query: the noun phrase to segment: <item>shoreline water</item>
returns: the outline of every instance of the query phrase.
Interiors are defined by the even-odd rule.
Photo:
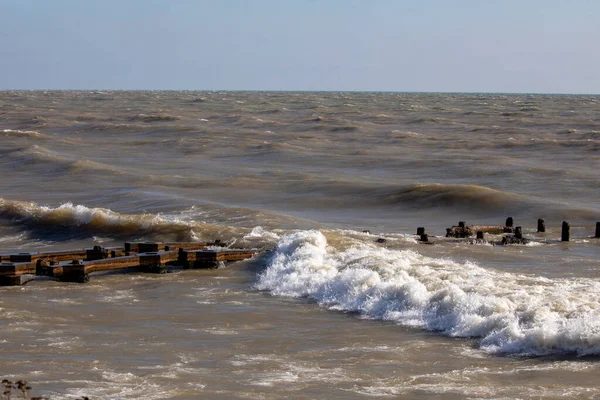
[[[80,286],[57,282],[42,282],[15,288],[0,288],[1,375],[25,378],[46,396],[59,399],[85,395],[95,398],[357,398],[410,396],[416,398],[528,398],[593,397],[599,394],[594,378],[597,374],[600,247],[591,237],[600,215],[597,198],[600,139],[597,96],[460,94],[209,92],[0,92],[0,249],[82,248],[92,243],[108,246],[127,240],[172,241],[235,238],[237,244],[267,244],[275,248],[272,258],[214,271],[186,271],[161,277],[140,275],[108,276]],[[433,247],[417,243],[414,233],[420,225],[435,237],[460,220],[479,225],[500,224],[511,215],[526,237],[535,237],[536,219],[545,218],[548,227],[539,246],[496,246],[449,243],[439,240]],[[570,221],[572,242],[560,243],[562,220]]]

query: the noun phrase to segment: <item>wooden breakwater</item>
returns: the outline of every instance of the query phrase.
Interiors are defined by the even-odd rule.
[[[501,240],[489,242],[492,244],[502,245],[521,244],[526,244],[534,240],[524,236],[522,226],[515,226],[513,217],[508,217],[503,225],[467,225],[465,221],[461,221],[456,225],[446,228],[446,238],[462,239],[466,239],[476,243],[486,243],[485,234],[496,235],[503,235]],[[563,221],[561,225],[561,242],[567,242],[571,240],[571,227],[569,221]],[[418,227],[416,235],[419,237],[419,241],[423,243],[431,244],[430,237],[425,231],[425,227]],[[537,220],[537,229],[536,233],[546,233],[546,227],[545,220],[541,218]],[[595,232],[593,236],[586,237],[586,239],[600,239],[600,222],[596,222]],[[381,242],[381,238],[377,240]]]
[[[122,271],[138,271],[154,273],[165,273],[177,267],[184,269],[216,268],[227,262],[244,260],[252,257],[261,250],[255,249],[233,249],[222,247],[220,240],[212,243],[182,242],[127,242],[121,247],[106,247],[96,246],[84,249],[41,252],[16,253],[0,255],[0,286],[22,285],[38,277],[46,277],[63,281],[83,283],[88,282],[91,274]]]
[[[124,246],[108,247],[95,246],[91,248],[55,251],[0,254],[0,286],[22,285],[38,277],[44,277],[69,282],[87,283],[93,274],[122,271],[138,271],[154,273],[164,273],[176,268],[187,269],[217,268],[224,263],[251,258],[261,250],[255,249],[232,249],[224,247],[220,240],[210,243],[186,242],[125,242]],[[471,243],[490,243],[496,245],[526,244],[534,239],[523,236],[522,226],[514,226],[514,218],[508,217],[503,225],[469,225],[462,220],[457,225],[446,228],[445,240],[467,241]],[[426,232],[424,227],[417,227],[417,236],[420,243],[432,244],[431,236]],[[561,241],[566,242],[571,241],[570,224],[563,220],[561,227]],[[537,219],[537,233],[544,233],[546,228],[544,219]],[[597,222],[594,236],[585,237],[600,239],[600,222]],[[503,235],[500,240],[486,241],[485,234],[494,236]],[[375,241],[382,244],[386,243],[386,239],[379,237]]]

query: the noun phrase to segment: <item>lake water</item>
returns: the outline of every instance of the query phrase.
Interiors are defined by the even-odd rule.
[[[600,215],[600,97],[555,95],[235,92],[4,92],[0,93],[0,253],[120,245],[126,240],[183,241],[224,240],[230,247],[259,247],[270,250],[255,258],[214,270],[189,270],[163,275],[135,274],[99,276],[84,284],[37,280],[20,287],[0,287],[0,377],[28,379],[35,394],[63,400],[85,395],[95,399],[210,399],[525,398],[599,398],[600,312],[600,239],[593,238]],[[461,221],[477,225],[501,225],[511,216],[530,241],[525,245],[500,246],[444,238],[447,228]],[[563,220],[571,225],[571,242],[560,242]],[[433,245],[420,243],[414,233],[424,226]],[[546,220],[546,233],[536,233],[538,217]],[[490,242],[501,241],[502,235],[487,235]]]

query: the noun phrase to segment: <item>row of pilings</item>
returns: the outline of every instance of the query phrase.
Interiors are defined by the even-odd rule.
[[[484,241],[484,236],[486,233],[491,234],[508,234],[502,238],[501,244],[524,244],[529,241],[523,235],[521,226],[514,226],[514,218],[508,217],[503,225],[467,225],[465,221],[461,221],[456,225],[446,229],[446,237],[459,238],[466,238],[474,236],[477,241]],[[569,221],[563,221],[561,227],[561,241],[566,242],[571,241],[571,227]],[[416,234],[421,242],[429,243],[429,236],[425,231],[425,227],[418,227]],[[540,218],[537,222],[537,233],[546,233],[546,224],[544,219]],[[595,233],[593,238],[600,238],[600,221],[596,223]]]

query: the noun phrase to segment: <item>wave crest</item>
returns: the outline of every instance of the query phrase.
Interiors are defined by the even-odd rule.
[[[106,208],[92,208],[81,205],[74,205],[69,202],[56,207],[41,206],[34,203],[7,200],[0,198],[0,217],[8,219],[15,223],[19,223],[33,229],[52,229],[58,234],[65,231],[78,231],[83,233],[113,235],[120,237],[148,236],[157,237],[173,237],[179,240],[193,240],[197,238],[194,228],[199,228],[198,223],[194,223],[151,214],[121,214]]]

